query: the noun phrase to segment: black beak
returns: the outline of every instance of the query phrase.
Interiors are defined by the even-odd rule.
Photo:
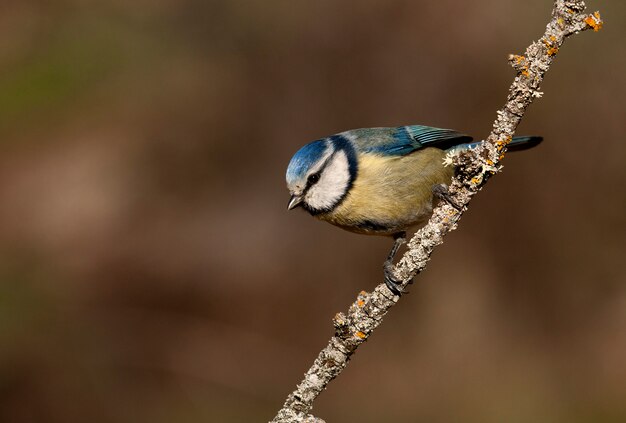
[[[291,210],[299,206],[300,206],[303,201],[303,200],[302,196],[300,196],[293,194],[295,195],[292,195],[288,204],[288,210]]]

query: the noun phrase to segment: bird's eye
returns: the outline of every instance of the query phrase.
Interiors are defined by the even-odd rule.
[[[320,177],[318,173],[316,173],[308,176],[307,180],[309,184],[313,184],[317,182],[319,182],[318,181]]]

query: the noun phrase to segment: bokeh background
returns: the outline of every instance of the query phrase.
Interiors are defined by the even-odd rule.
[[[305,142],[350,128],[418,123],[454,128],[483,138],[488,132],[514,74],[506,60],[508,53],[518,53],[541,34],[551,9],[551,1],[428,1],[160,0],[156,1],[4,0],[0,12],[0,422],[40,422],[263,422],[271,419],[332,333],[331,316],[346,309],[359,291],[379,284],[390,240],[351,234],[316,221],[301,211],[287,212],[284,172],[290,156]],[[543,84],[544,97],[531,106],[518,133],[544,135],[545,141],[538,149],[506,157],[504,172],[490,182],[412,288],[346,370],[316,402],[315,414],[331,422],[626,422],[626,148],[624,137],[626,3],[613,0],[589,2],[607,19],[603,31],[575,36],[566,43]]]

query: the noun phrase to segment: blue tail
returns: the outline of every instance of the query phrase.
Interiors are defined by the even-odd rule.
[[[539,136],[519,136],[517,137],[513,137],[511,141],[508,146],[508,151],[520,151],[532,148],[538,145],[543,141],[543,137]]]
[[[516,137],[513,137],[507,148],[508,151],[520,151],[532,148],[538,145],[543,141],[543,137],[539,136],[520,136]],[[466,147],[473,148],[479,145],[480,141],[467,144],[461,146]]]

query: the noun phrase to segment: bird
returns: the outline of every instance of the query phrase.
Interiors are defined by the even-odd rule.
[[[391,236],[394,240],[394,244],[383,265],[385,284],[394,295],[401,295],[400,282],[393,274],[393,259],[401,245],[405,242],[407,230],[425,223],[431,215],[436,201],[443,199],[458,208],[447,194],[447,190],[455,171],[454,167],[444,165],[444,159],[449,152],[457,153],[477,146],[480,142],[474,142],[471,136],[453,130],[420,125],[354,129],[315,140],[305,145],[294,154],[287,167],[286,176],[287,187],[290,194],[288,209],[302,208],[316,218],[351,232],[368,235]],[[538,145],[544,138],[537,136],[513,137],[508,146],[509,151],[524,150]]]

